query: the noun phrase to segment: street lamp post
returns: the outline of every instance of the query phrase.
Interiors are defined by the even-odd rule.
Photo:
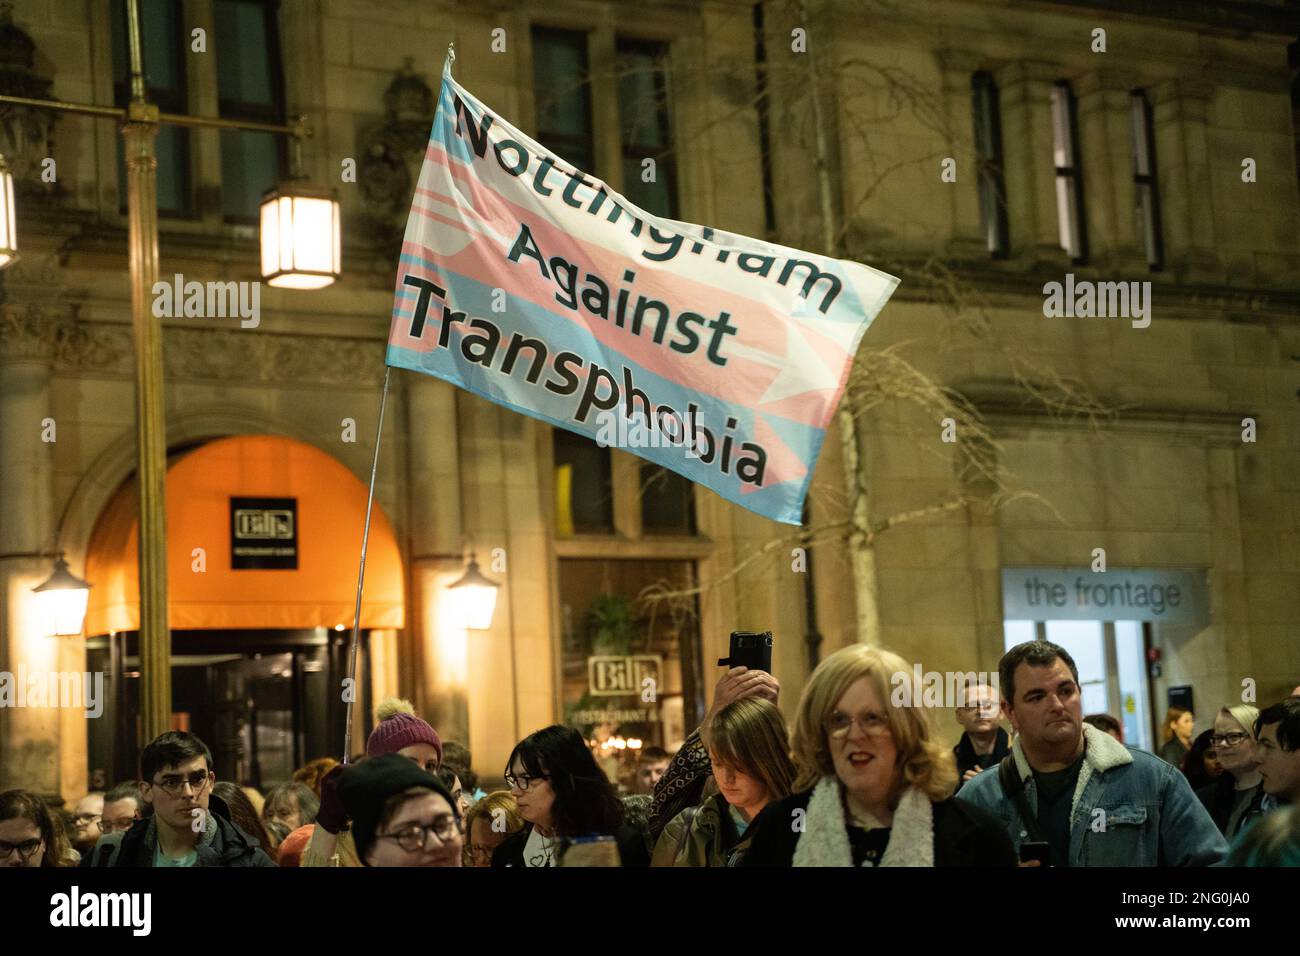
[[[156,138],[161,123],[195,127],[257,131],[304,138],[311,134],[301,120],[292,125],[160,113],[157,106],[147,101],[138,0],[127,0],[127,30],[131,96],[126,108],[0,95],[0,103],[119,120],[124,141],[128,200],[129,263],[133,333],[136,368],[136,415],[140,521],[138,561],[140,602],[139,639],[141,666],[141,717],[146,741],[170,729],[171,695],[165,532],[166,441],[161,328],[152,314],[150,298],[158,273],[157,173]],[[6,240],[12,245],[12,227]],[[337,230],[337,206],[333,222]],[[332,262],[337,273],[337,254]]]

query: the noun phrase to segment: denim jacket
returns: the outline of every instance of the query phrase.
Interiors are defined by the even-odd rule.
[[[1073,867],[1098,866],[1206,866],[1216,864],[1227,851],[1226,841],[1180,771],[1152,754],[1122,744],[1104,732],[1084,724],[1085,752],[1072,802],[1069,865]],[[1004,824],[1017,851],[1028,835],[1014,801],[1004,793],[999,777],[996,765],[971,780],[955,796],[993,814]],[[1011,748],[1016,767],[1025,784],[1024,792],[1029,808],[1037,814],[1036,785],[1018,735]]]

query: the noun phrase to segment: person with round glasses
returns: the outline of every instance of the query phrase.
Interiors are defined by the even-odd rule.
[[[62,827],[41,799],[29,791],[15,789],[0,793],[0,867],[61,867],[75,865],[77,858]]]
[[[352,822],[352,834],[358,856],[363,865],[374,867],[461,867],[463,851],[463,823],[451,793],[441,781],[405,757],[392,753],[366,759],[348,767],[341,775],[338,788],[343,806]]]
[[[594,835],[614,836],[622,866],[649,866],[650,854],[644,835],[625,821],[625,807],[607,776],[600,768],[580,732],[564,725],[553,725],[533,733],[516,745],[509,758],[504,776],[526,825],[494,850],[491,867],[550,867],[559,865],[564,842]]]
[[[1263,780],[1256,761],[1255,744],[1252,730],[1259,715],[1258,708],[1247,704],[1235,704],[1221,708],[1216,716],[1210,741],[1223,772],[1217,779],[1197,790],[1196,794],[1229,843],[1250,822],[1264,813],[1263,804],[1264,797]]]
[[[1009,839],[996,819],[983,810],[951,798],[958,780],[954,755],[934,731],[932,719],[925,706],[895,706],[891,675],[911,676],[914,668],[896,653],[865,645],[851,645],[825,658],[812,674],[799,703],[792,744],[796,769],[795,794],[766,806],[751,825],[754,832],[741,866],[794,866],[798,867],[1016,865],[1016,857]]]

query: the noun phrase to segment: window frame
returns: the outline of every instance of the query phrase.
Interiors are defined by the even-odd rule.
[[[1057,80],[1052,87],[1051,111],[1054,167],[1060,247],[1070,255],[1073,265],[1087,264],[1088,248],[1083,173],[1079,160],[1077,99],[1068,80]]]
[[[1005,168],[1002,137],[1000,105],[1000,92],[993,74],[985,69],[973,73],[971,78],[973,122],[981,228],[986,248],[993,259],[1006,259],[1010,251],[1010,233],[1004,172]]]
[[[1158,183],[1158,172],[1152,108],[1143,88],[1136,88],[1130,93],[1130,110],[1134,172],[1135,211],[1149,268],[1153,272],[1162,271],[1164,266],[1163,231]]]

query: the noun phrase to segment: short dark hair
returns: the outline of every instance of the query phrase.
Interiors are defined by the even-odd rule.
[[[472,754],[466,746],[454,740],[443,741],[443,758],[440,766],[449,766],[454,770],[464,789],[471,792],[478,791],[478,775],[472,768]]]
[[[1014,672],[1022,662],[1037,667],[1047,667],[1054,663],[1058,658],[1064,661],[1078,684],[1078,669],[1070,654],[1063,648],[1051,642],[1042,640],[1034,640],[1015,645],[1004,654],[998,665],[1001,691],[1005,700],[1014,706],[1015,687],[1014,682]]]
[[[156,773],[168,766],[176,766],[195,757],[202,756],[210,773],[213,768],[213,760],[211,752],[205,743],[197,736],[181,731],[169,731],[160,735],[144,748],[140,756],[141,779],[151,784]]]
[[[1084,716],[1083,722],[1089,724],[1102,731],[1122,735],[1122,725],[1119,720],[1108,714],[1101,713]]]
[[[1262,727],[1278,723],[1277,740],[1282,749],[1289,752],[1300,749],[1300,698],[1290,697],[1263,710],[1255,722],[1254,735],[1258,738]]]
[[[654,745],[641,749],[639,756],[639,762],[656,762],[671,759],[671,755],[662,747]]]
[[[137,781],[124,781],[111,788],[104,796],[104,803],[106,804],[126,799],[133,799],[138,810],[143,807],[143,801],[139,791],[139,785]]]

